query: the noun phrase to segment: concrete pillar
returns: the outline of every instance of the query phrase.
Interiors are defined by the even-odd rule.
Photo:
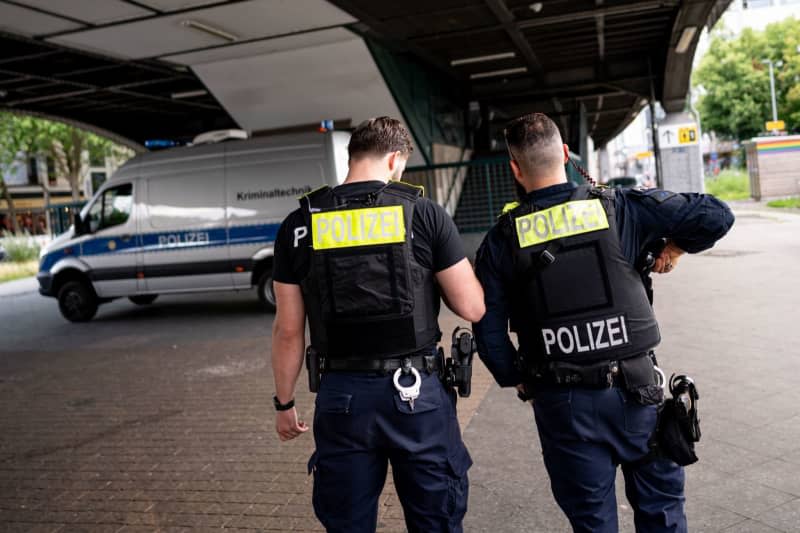
[[[597,164],[598,162],[597,180],[602,183],[607,182],[611,175],[611,170],[608,149],[607,145],[600,148],[597,152]]]

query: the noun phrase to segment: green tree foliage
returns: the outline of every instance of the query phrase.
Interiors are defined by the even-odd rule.
[[[0,112],[0,170],[7,171],[15,164],[24,163],[19,161],[20,154],[42,154],[54,159],[57,176],[67,178],[71,188],[73,201],[79,201],[81,187],[80,178],[88,161],[85,160],[84,152],[88,152],[90,160],[101,160],[106,156],[113,156],[122,159],[132,156],[131,151],[105,138],[67,124],[20,114]],[[9,204],[9,210],[16,225],[16,218],[8,189],[0,172],[0,193]]]
[[[764,132],[764,123],[772,117],[768,66],[761,61],[769,58],[775,62],[783,61],[783,66],[776,70],[776,88],[779,118],[785,120],[789,130],[800,128],[800,58],[796,47],[800,44],[800,19],[790,18],[783,21],[768,25],[764,31],[744,30],[737,38],[724,29],[713,31],[710,47],[693,76],[694,85],[702,87],[699,108],[705,130],[712,130],[725,137],[746,139]]]

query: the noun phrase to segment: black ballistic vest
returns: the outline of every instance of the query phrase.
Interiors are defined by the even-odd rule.
[[[355,200],[339,196],[329,187],[322,187],[300,198],[300,202],[312,240],[310,269],[301,287],[309,323],[311,343],[321,354],[331,358],[360,358],[375,359],[407,355],[435,345],[441,337],[437,322],[439,295],[432,271],[419,265],[414,258],[412,223],[416,202],[422,192],[420,188],[399,182],[391,182],[379,191]]]
[[[660,342],[660,334],[655,317],[639,275],[623,255],[615,220],[615,197],[613,191],[581,185],[568,202],[538,211],[529,203],[522,204],[502,216],[503,232],[510,239],[514,266],[514,279],[511,291],[510,329],[517,333],[521,352],[537,361],[564,361],[584,363],[623,359],[647,352]]]

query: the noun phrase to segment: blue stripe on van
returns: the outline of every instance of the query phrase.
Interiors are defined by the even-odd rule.
[[[256,226],[239,226],[229,228],[229,234],[230,244],[240,244],[256,242],[270,242],[275,241],[280,224],[268,224]]]
[[[84,241],[80,246],[80,253],[76,253],[78,246],[70,244],[64,247],[50,252],[43,257],[40,267],[40,272],[47,272],[60,260],[70,255],[79,257],[108,254],[165,251],[180,249],[190,249],[214,246],[224,246],[228,241],[232,245],[267,243],[274,242],[281,224],[260,224],[247,226],[209,228],[195,231],[191,230],[147,233],[139,235],[133,235],[129,241],[125,242],[118,237],[98,237]],[[200,241],[190,241],[186,240],[176,243],[173,237],[201,233],[207,234],[207,238]],[[115,243],[109,246],[111,240]]]

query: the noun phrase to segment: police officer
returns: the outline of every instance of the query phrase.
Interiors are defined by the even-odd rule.
[[[309,462],[309,472],[314,474],[313,505],[318,518],[329,532],[375,531],[379,498],[390,463],[409,532],[461,531],[461,521],[466,511],[470,457],[461,439],[453,399],[437,377],[442,367],[435,347],[441,335],[437,323],[441,295],[452,310],[466,320],[478,321],[484,313],[483,293],[465,253],[453,221],[442,208],[421,196],[421,188],[398,182],[413,147],[407,130],[395,119],[380,116],[357,126],[348,145],[350,170],[343,184],[334,188],[323,187],[300,198],[301,207],[289,215],[280,228],[275,247],[274,286],[277,306],[271,346],[276,388],[277,430],[281,440],[291,440],[309,429],[298,417],[292,400],[303,360],[305,321],[308,317],[312,345],[322,373],[313,423],[316,449]]]
[[[517,386],[523,399],[533,399],[535,418],[554,497],[576,532],[617,532],[617,516],[614,485],[617,465],[621,465],[638,532],[686,531],[683,469],[670,460],[650,457],[648,444],[656,426],[658,404],[663,400],[651,350],[660,342],[659,329],[635,263],[641,251],[656,239],[666,238],[669,242],[656,260],[655,272],[670,272],[684,253],[695,253],[709,248],[730,229],[734,218],[727,206],[709,195],[673,193],[661,190],[611,190],[571,184],[564,170],[570,154],[553,121],[538,112],[511,121],[505,131],[514,177],[525,192],[518,205],[511,205],[488,233],[477,254],[476,272],[485,290],[486,314],[474,327],[480,356],[501,386]],[[517,334],[519,349],[515,349],[508,335],[509,329]]]

